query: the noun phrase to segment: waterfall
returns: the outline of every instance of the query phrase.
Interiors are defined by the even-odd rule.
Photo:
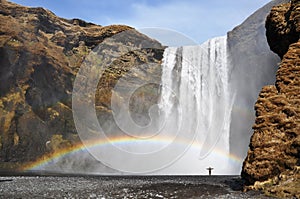
[[[79,115],[78,119],[81,136],[87,140],[87,150],[82,152],[91,154],[79,156],[85,160],[83,166],[98,173],[112,173],[157,174],[196,175],[207,174],[206,168],[210,167],[214,168],[213,174],[236,174],[236,168],[242,163],[238,161],[234,162],[229,148],[230,140],[231,115],[233,103],[235,98],[230,86],[233,79],[229,79],[233,68],[228,64],[227,45],[227,37],[219,37],[210,40],[201,45],[195,46],[171,47],[165,49],[161,66],[162,71],[161,78],[155,81],[147,77],[130,78],[130,87],[126,87],[126,95],[119,97],[128,79],[120,78],[112,93],[112,102],[119,102],[111,104],[114,117],[109,130],[115,134],[107,134],[101,128],[97,127],[97,118],[86,113],[82,114],[78,111]],[[137,88],[144,88],[148,83],[162,85],[155,94],[159,93],[160,99],[158,103],[150,107],[147,114],[151,120],[143,126],[131,119],[129,102]],[[62,166],[67,169],[72,168],[78,165],[76,159],[71,156],[55,161],[56,165],[62,165],[66,162],[70,162],[70,167]],[[93,166],[95,161],[91,160],[92,156],[101,163],[99,167]],[[76,107],[82,107],[81,101],[74,100]],[[135,72],[140,68],[134,68],[132,72],[141,75],[143,74]],[[86,106],[86,109],[94,109],[94,106]],[[89,121],[85,119],[82,115],[88,115]],[[153,91],[152,87],[147,91]],[[143,104],[139,100],[137,104]],[[46,165],[46,169],[52,169]],[[140,79],[144,79],[141,84]]]
[[[102,72],[99,68],[99,61],[103,69],[111,65],[112,61],[120,58],[128,52],[144,49],[156,49],[158,46],[149,46],[150,42],[135,40],[136,33],[132,34],[128,31],[124,31],[103,41],[86,59],[79,71],[75,80],[72,95],[72,108],[75,126],[85,145],[82,151],[65,155],[52,162],[34,168],[78,173],[80,171],[100,174],[107,173],[113,173],[120,174],[124,173],[177,174],[208,174],[206,167],[214,167],[213,174],[240,174],[242,159],[246,154],[250,137],[252,133],[251,127],[254,122],[254,104],[263,85],[273,84],[279,58],[270,51],[265,34],[265,19],[271,8],[283,0],[271,2],[259,10],[240,25],[227,34],[228,38],[224,37],[214,38],[199,46],[170,47],[165,49],[161,67],[163,77],[159,78],[160,66],[155,66],[154,78],[147,71],[151,71],[152,64],[138,64],[119,80],[112,92],[112,114],[97,115],[95,111],[94,94]],[[177,33],[165,38],[160,29],[155,31],[162,37],[158,38],[153,37],[162,43],[161,39],[170,42],[172,46],[185,39]],[[138,100],[130,105],[131,100],[139,99],[148,100],[144,95],[139,95],[138,90],[150,95],[151,103],[146,102],[145,111],[143,105],[144,101]],[[161,97],[159,104],[152,105],[152,101],[157,102],[157,97]],[[130,48],[133,41],[138,43],[137,47]],[[155,85],[155,90],[153,86],[147,87],[147,84]],[[127,46],[128,39],[133,39]],[[132,104],[132,112],[128,111]]]
[[[230,68],[227,62],[227,39],[225,36],[212,39],[199,46],[170,47],[165,50],[162,66],[162,83],[161,100],[159,106],[161,112],[170,120],[174,127],[183,133],[195,134],[195,139],[189,150],[185,154],[182,158],[183,162],[189,161],[189,164],[194,164],[195,172],[205,172],[205,168],[209,166],[216,167],[217,173],[230,173],[230,165],[228,157],[230,157],[229,144],[229,136],[231,117],[231,111],[234,98],[233,94],[229,87],[229,74]],[[172,113],[176,115],[171,116]]]

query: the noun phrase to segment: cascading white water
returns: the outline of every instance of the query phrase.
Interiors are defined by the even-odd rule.
[[[212,39],[201,45],[197,46],[186,46],[178,48],[170,47],[165,50],[162,67],[162,86],[161,101],[159,106],[162,112],[166,114],[167,118],[175,118],[174,125],[178,125],[183,124],[187,126],[195,126],[194,130],[196,134],[196,138],[192,146],[181,159],[183,164],[188,162],[192,166],[189,173],[197,173],[206,172],[205,168],[209,166],[215,167],[218,174],[230,174],[229,153],[229,134],[231,118],[231,111],[234,98],[233,94],[229,87],[229,66],[227,62],[227,39],[225,36]],[[175,117],[168,117],[172,108],[177,109]],[[175,163],[174,168],[181,163]],[[185,169],[189,170],[186,165]]]
[[[132,173],[192,175],[207,174],[206,167],[214,167],[214,174],[236,174],[236,163],[240,166],[241,162],[232,162],[229,149],[229,134],[231,118],[231,112],[234,96],[229,86],[230,81],[229,76],[230,66],[227,62],[227,37],[218,37],[210,40],[200,46],[186,46],[177,48],[171,47],[165,49],[162,66],[162,77],[160,82],[162,86],[160,103],[149,110],[152,121],[151,125],[144,127],[131,123],[129,112],[112,105],[112,109],[119,114],[113,119],[118,119],[118,127],[125,127],[121,134],[128,133],[126,139],[112,143],[108,142],[88,149],[95,153],[101,153],[100,161],[107,166],[94,167],[95,161],[90,161],[91,156],[86,156],[87,164],[93,171],[99,173]],[[77,163],[68,157],[59,160],[63,163],[56,162],[54,166],[64,164],[66,162]],[[126,78],[118,80],[118,85],[125,85]],[[93,139],[98,139],[99,134],[92,132]],[[134,133],[141,133],[145,137],[131,138],[140,135]],[[69,168],[74,168],[75,164],[71,164]],[[51,165],[43,168],[52,169]],[[132,96],[132,93],[128,92],[128,96]],[[133,133],[129,140],[129,133]],[[136,88],[131,88],[133,92]],[[115,90],[119,89],[116,85]],[[130,101],[126,98],[125,102]]]

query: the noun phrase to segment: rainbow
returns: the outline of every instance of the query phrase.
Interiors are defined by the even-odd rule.
[[[37,171],[42,169],[49,164],[55,162],[61,158],[69,155],[73,155],[77,153],[88,152],[87,148],[104,147],[108,144],[112,144],[120,146],[121,145],[126,145],[136,143],[137,139],[129,137],[117,137],[113,138],[110,138],[109,142],[101,140],[95,140],[84,143],[86,144],[79,143],[68,148],[64,148],[53,153],[52,154],[43,156],[35,161],[26,164],[20,169],[23,171]],[[242,160],[241,158],[233,154],[229,154],[222,150],[218,149],[215,147],[212,152],[214,154],[218,157],[225,158],[235,164],[241,164]],[[150,143],[167,144],[171,142],[171,138],[161,138],[159,139],[151,139],[146,141]],[[200,151],[203,145],[197,142],[193,142],[190,147],[191,150]],[[179,144],[186,144],[184,145],[190,144],[186,141],[182,141],[182,143],[176,143]]]

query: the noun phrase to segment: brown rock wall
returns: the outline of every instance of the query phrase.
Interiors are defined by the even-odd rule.
[[[300,62],[300,43],[299,39],[300,31],[300,1],[295,0],[290,3],[277,6],[273,8],[266,21],[267,35],[269,44],[272,50],[282,57],[282,59],[277,72],[275,85],[265,86],[262,90],[255,105],[256,115],[256,120],[253,127],[254,133],[251,138],[248,154],[243,164],[242,177],[246,180],[246,184],[253,185],[247,188],[264,189],[269,194],[274,194],[281,197],[300,197],[300,182],[298,169],[300,164]],[[283,175],[288,176],[284,178]]]

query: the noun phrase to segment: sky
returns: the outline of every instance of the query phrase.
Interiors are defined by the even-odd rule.
[[[185,35],[197,43],[200,44],[209,39],[218,36],[222,36],[244,21],[251,14],[271,0],[83,0],[10,0],[16,3],[23,5],[37,7],[43,7],[49,9],[57,15],[69,19],[74,18],[78,18],[101,25],[124,24],[134,27],[138,29],[145,28],[160,28],[173,30]]]

